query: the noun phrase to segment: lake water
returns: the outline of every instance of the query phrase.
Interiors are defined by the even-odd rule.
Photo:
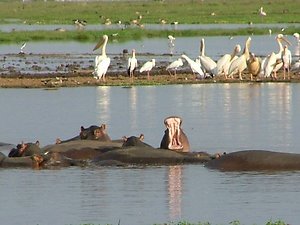
[[[243,149],[264,149],[278,151],[300,153],[299,125],[300,121],[300,84],[278,83],[247,84],[213,84],[152,86],[125,88],[119,87],[95,87],[63,88],[56,90],[32,89],[0,89],[0,138],[0,142],[13,143],[40,141],[43,146],[54,142],[57,137],[64,139],[77,135],[81,125],[85,126],[106,123],[111,138],[117,139],[125,135],[129,136],[144,133],[146,142],[158,148],[164,131],[163,119],[171,115],[177,115],[183,118],[182,126],[189,139],[193,151],[222,152],[230,152]],[[247,225],[264,224],[270,220],[281,220],[294,225],[299,223],[298,207],[300,203],[299,189],[300,181],[300,171],[271,173],[251,172],[244,173],[232,172],[225,173],[207,169],[201,165],[183,165],[136,168],[102,168],[96,167],[80,168],[76,167],[56,170],[0,169],[0,180],[1,194],[0,214],[3,225],[55,225],[92,223],[97,224],[113,224],[130,225],[149,225],[173,221],[208,222],[215,224],[227,224],[236,219]]]

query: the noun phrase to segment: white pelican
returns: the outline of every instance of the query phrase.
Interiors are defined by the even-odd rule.
[[[286,69],[287,71],[288,79],[290,79],[290,69],[292,61],[292,55],[290,50],[289,50],[287,45],[285,45],[284,48],[282,56],[283,66],[284,76],[284,80],[286,76]]]
[[[277,42],[279,47],[279,51],[277,53],[273,52],[274,54],[271,53],[271,54],[264,59],[261,66],[261,70],[260,72],[262,76],[267,77],[271,76],[272,71],[273,73],[273,75],[276,80],[277,76],[276,74],[279,69],[283,66],[282,58],[282,54],[283,50],[282,41],[286,42],[289,46],[290,44],[290,42],[284,38],[282,34],[278,34],[275,39],[276,39]],[[272,59],[271,62],[269,62],[271,57],[272,55]],[[274,61],[274,56],[275,58],[275,64]],[[269,67],[271,68],[266,68]]]
[[[105,81],[105,76],[108,68],[110,64],[110,59],[106,54],[106,46],[108,41],[108,37],[107,35],[103,35],[103,36],[94,48],[93,51],[94,51],[97,49],[102,47],[102,54],[98,56],[95,57],[95,68],[94,73],[93,73],[95,78],[99,79],[103,78],[103,81]]]
[[[213,76],[217,74],[217,66],[216,62],[209,57],[205,55],[205,43],[204,38],[201,39],[200,48],[200,57],[199,55],[200,62],[202,66],[206,72]]]
[[[224,75],[227,80],[227,76],[229,68],[231,62],[237,58],[237,54],[241,51],[241,47],[238,43],[234,48],[233,53],[231,54],[226,54],[221,57],[217,62],[217,75],[225,74]]]
[[[274,67],[275,67],[277,59],[276,61],[276,55],[273,51],[262,63],[262,67],[264,72],[264,77],[270,77]],[[275,73],[274,78],[276,78],[276,74]]]
[[[149,81],[150,77],[150,72],[155,65],[155,59],[150,60],[152,61],[148,61],[141,67],[140,72],[140,73],[145,72],[147,72],[147,78]]]
[[[294,33],[293,35],[295,38],[297,42],[297,44],[300,44],[300,37],[299,33]]]
[[[300,37],[299,33],[294,33],[293,36],[295,37],[296,41],[295,54],[296,56],[300,56]]]
[[[251,37],[248,37],[247,41],[246,39],[244,50],[242,55],[233,61],[232,62],[230,65],[228,73],[229,76],[231,76],[234,74],[238,73],[240,81],[241,79],[242,81],[242,73],[247,67],[247,61],[249,58],[249,51],[251,39]]]
[[[257,77],[260,72],[260,62],[259,58],[256,57],[254,53],[251,53],[248,60],[247,61],[247,67],[250,74],[250,77],[251,81],[253,80],[253,76]]]
[[[260,7],[259,14],[259,15],[263,17],[267,15],[265,11],[263,11],[263,7]]]
[[[166,67],[166,70],[170,73],[168,74],[172,75],[170,71],[170,70],[174,70],[175,80],[176,78],[176,72],[179,67],[183,66],[183,62],[181,58],[178,58],[178,59],[174,61]]]
[[[296,72],[300,72],[300,58],[298,61],[294,63],[291,67],[291,70],[290,71]]]
[[[183,54],[181,57],[185,59],[188,63],[194,75],[196,73],[199,75],[197,76],[195,77],[201,79],[205,78],[205,75],[202,69],[201,68],[201,64],[194,61],[187,56]]]
[[[129,75],[132,80],[133,78],[134,72],[135,70],[138,66],[137,60],[135,56],[135,49],[133,49],[132,52],[132,57],[129,57],[128,60],[127,70],[128,74]]]

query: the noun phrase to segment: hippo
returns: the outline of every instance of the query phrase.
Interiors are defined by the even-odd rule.
[[[98,156],[104,152],[109,151],[116,148],[121,148],[123,143],[121,140],[115,140],[108,142],[102,142],[95,140],[74,140],[72,141],[64,142],[60,144],[54,144],[43,147],[42,150],[44,153],[51,152],[58,152],[65,156],[66,157],[77,160],[89,160],[93,159]]]
[[[109,162],[111,161],[115,163],[117,162],[124,165],[172,165],[176,164],[197,163],[203,163],[211,160],[212,156],[207,153],[203,152],[183,152],[171,150],[167,149],[155,148],[143,142],[141,137],[132,136],[123,140],[124,142],[122,148],[118,148],[105,152],[101,154],[93,160],[94,163],[105,162]]]
[[[17,145],[16,148],[11,149],[8,155],[10,157],[23,157],[28,156],[39,155],[41,154],[41,150],[39,146],[40,145],[39,141],[34,142],[36,143],[26,143],[22,142],[22,143]]]
[[[56,144],[59,144],[71,141],[78,140],[96,140],[105,142],[106,141],[111,141],[111,139],[107,133],[106,130],[106,126],[107,125],[103,124],[100,126],[93,125],[87,128],[85,128],[82,126],[80,127],[80,131],[79,135],[76,136],[67,140],[62,141],[60,138],[57,138],[56,140]]]
[[[82,167],[87,165],[87,161],[83,160],[77,160],[69,158],[58,152],[48,152],[43,155],[43,160],[40,162],[39,167],[42,168],[48,168],[46,169],[52,168],[56,168],[74,166],[78,166]]]
[[[164,123],[167,129],[166,129],[160,145],[161,150],[162,149],[166,149],[173,150],[181,152],[188,152],[190,151],[190,147],[188,139],[186,135],[181,128],[182,120],[180,117],[176,116],[169,116],[171,117],[167,117],[164,121]]]
[[[213,169],[217,169],[221,171],[270,171],[300,170],[300,154],[288,153],[278,152],[263,150],[242,150],[244,151],[239,151],[221,155],[221,156],[213,160],[209,161],[205,164],[205,167]]]
[[[0,167],[3,168],[10,168],[12,167],[17,168],[22,167],[38,169],[40,167],[40,163],[44,160],[43,159],[41,155],[35,155],[23,157],[9,157],[0,152]]]

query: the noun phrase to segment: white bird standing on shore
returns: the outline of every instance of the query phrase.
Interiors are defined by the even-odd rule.
[[[134,72],[138,66],[137,60],[135,54],[135,53],[136,52],[134,48],[132,51],[132,57],[128,58],[128,62],[127,69],[128,75],[129,75],[131,79],[133,79],[134,73]]]
[[[20,50],[19,54],[25,54],[24,49],[26,46],[26,42],[24,42],[21,47]]]
[[[221,57],[217,62],[217,75],[225,74],[224,75],[227,80],[228,71],[231,63],[231,62],[237,58],[237,54],[241,51],[241,47],[238,43],[234,48],[233,53],[231,54],[226,54]]]
[[[205,55],[205,43],[204,38],[202,38],[200,44],[200,55],[199,57],[202,68],[204,69],[206,73],[208,73],[212,76],[216,75],[217,73],[217,66],[216,62],[209,57]]]
[[[229,68],[228,74],[229,76],[233,76],[234,74],[238,73],[240,81],[241,79],[242,81],[242,73],[247,67],[247,60],[248,60],[250,55],[249,51],[251,39],[251,37],[247,37],[249,38],[246,40],[244,49],[243,54],[232,62]]]
[[[175,79],[177,78],[176,76],[176,72],[179,67],[183,66],[183,62],[181,58],[178,58],[178,59],[174,61],[166,67],[166,70],[170,73],[168,74],[172,75],[170,71],[170,70],[174,70]]]
[[[289,46],[290,44],[290,42],[284,38],[282,34],[278,34],[276,37],[276,41],[277,41],[279,47],[279,51],[277,53],[273,52],[265,58],[262,62],[261,67],[260,76],[266,77],[270,77],[272,75],[273,78],[277,79],[277,72],[283,65],[282,58],[283,48],[282,41],[286,42]],[[272,74],[273,72],[273,76]]]
[[[195,80],[196,78],[200,79],[204,79],[205,77],[205,75],[201,67],[201,64],[194,61],[187,56],[183,54],[181,57],[185,59],[188,63],[194,75],[195,75],[196,72],[199,75],[197,76],[196,74]]]
[[[93,51],[94,51],[97,49],[102,47],[102,54],[98,56],[95,57],[95,69],[93,73],[93,74],[96,79],[100,79],[102,78],[104,82],[105,80],[105,76],[108,68],[110,64],[110,59],[106,54],[106,46],[108,41],[108,37],[107,35],[103,35],[102,39],[100,40],[94,48]]]
[[[285,45],[284,48],[282,56],[283,65],[284,79],[285,81],[286,73],[286,69],[287,71],[288,79],[290,79],[290,69],[292,61],[292,55],[290,50],[289,50],[287,45]]]
[[[148,61],[141,67],[140,72],[140,73],[145,72],[147,72],[147,78],[149,81],[150,77],[150,72],[153,68],[154,66],[155,68],[155,59],[150,60],[152,61]]]

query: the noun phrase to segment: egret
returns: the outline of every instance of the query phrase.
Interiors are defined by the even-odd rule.
[[[285,45],[284,48],[282,56],[283,66],[284,78],[285,80],[286,74],[286,69],[287,71],[288,79],[290,79],[290,69],[292,61],[292,55],[290,50],[289,50],[287,45]]]
[[[147,72],[147,78],[149,81],[150,77],[150,72],[153,68],[154,66],[155,68],[155,59],[150,60],[152,61],[148,61],[141,67],[140,72],[140,73],[145,72]]]
[[[98,56],[95,57],[95,69],[93,74],[96,79],[101,79],[102,77],[104,82],[105,80],[105,76],[108,68],[110,64],[110,59],[106,54],[106,46],[108,41],[108,37],[107,35],[103,35],[102,39],[97,43],[93,50],[94,51],[99,48],[102,48],[102,54]]]
[[[176,78],[176,72],[179,67],[183,66],[183,62],[181,58],[178,58],[178,59],[174,61],[166,67],[166,70],[170,73],[168,74],[172,75],[170,71],[170,70],[174,70],[175,80]]]
[[[232,62],[230,65],[228,73],[229,76],[231,76],[234,74],[238,73],[240,81],[241,79],[242,81],[242,73],[247,67],[247,61],[249,58],[249,51],[251,39],[251,37],[247,37],[249,38],[246,40],[244,49],[243,54],[233,61]]]
[[[247,61],[247,67],[250,74],[250,78],[252,82],[253,78],[253,76],[257,77],[258,73],[259,75],[260,69],[260,61],[258,57],[256,57],[254,53],[251,53],[248,60]]]
[[[213,76],[217,74],[217,66],[216,62],[209,57],[205,55],[205,43],[204,38],[201,39],[200,48],[200,57],[199,55],[200,62],[202,66],[206,72]]]
[[[260,7],[259,14],[260,16],[265,17],[267,15],[265,11],[263,11],[263,7]]]
[[[231,54],[226,54],[221,57],[217,62],[217,75],[225,74],[224,75],[227,80],[227,78],[228,70],[231,62],[237,58],[237,54],[241,51],[241,47],[238,43],[234,48],[233,53]]]
[[[181,57],[185,59],[188,63],[194,75],[195,75],[196,72],[199,75],[196,78],[202,79],[205,78],[205,75],[201,67],[201,64],[194,61],[187,56],[183,54]]]
[[[175,45],[174,40],[175,42],[175,37],[171,36],[173,35],[168,35],[169,44],[168,45],[170,50],[170,54],[173,55],[173,50],[174,52]]]
[[[128,74],[130,77],[132,81],[133,78],[134,72],[138,66],[137,60],[135,56],[135,52],[136,52],[134,48],[132,51],[132,57],[128,58],[128,62],[127,69]]]
[[[26,46],[26,42],[24,42],[21,47],[20,50],[19,54],[25,54],[24,49]]]

